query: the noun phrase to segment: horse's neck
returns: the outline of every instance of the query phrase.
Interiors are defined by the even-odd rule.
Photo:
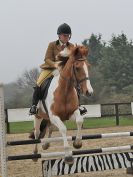
[[[73,62],[71,58],[67,61],[67,62],[62,71],[63,76],[70,79],[74,76],[72,74]]]
[[[63,69],[61,73],[61,82],[64,84],[60,84],[63,86],[61,87],[69,88],[67,89],[73,88],[73,83],[72,85],[71,81],[73,78],[72,68],[73,69],[72,59],[69,59]]]

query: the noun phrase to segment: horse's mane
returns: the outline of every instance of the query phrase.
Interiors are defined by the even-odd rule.
[[[87,47],[79,45],[76,45],[76,46],[72,48],[71,53],[71,55],[76,59],[74,60],[78,60],[78,59],[83,57],[87,57],[88,53],[89,53],[89,49]]]
[[[87,47],[78,45],[72,47],[71,48],[68,52],[68,54],[65,53],[65,56],[63,52],[60,52],[57,57],[57,60],[60,61],[59,66],[63,68],[67,62],[70,56],[71,56],[76,60],[77,60],[83,57],[87,57],[89,51]]]
[[[56,60],[60,62],[58,66],[63,68],[67,62],[69,58],[70,54],[70,51],[72,50],[65,49],[58,54],[56,59],[58,59]]]
[[[59,62],[60,60],[59,67],[62,67],[63,68],[67,62],[69,58],[69,56],[67,57],[59,56]]]

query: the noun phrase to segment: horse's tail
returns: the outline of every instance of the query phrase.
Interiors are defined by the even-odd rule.
[[[39,139],[44,137],[46,132],[46,129],[49,123],[49,120],[47,120],[43,119],[40,125],[40,132]],[[29,138],[34,139],[35,139],[34,130],[35,130],[34,128],[30,134],[29,133]]]

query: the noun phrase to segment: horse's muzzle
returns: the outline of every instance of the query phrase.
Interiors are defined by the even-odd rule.
[[[87,98],[88,97],[92,96],[93,92],[89,92],[87,89],[86,94]]]

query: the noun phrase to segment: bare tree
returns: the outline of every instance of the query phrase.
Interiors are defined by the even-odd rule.
[[[34,87],[36,85],[36,81],[39,75],[39,70],[36,68],[34,68],[28,71],[27,70],[23,73],[21,77],[17,79],[17,84],[19,87],[19,88]]]

